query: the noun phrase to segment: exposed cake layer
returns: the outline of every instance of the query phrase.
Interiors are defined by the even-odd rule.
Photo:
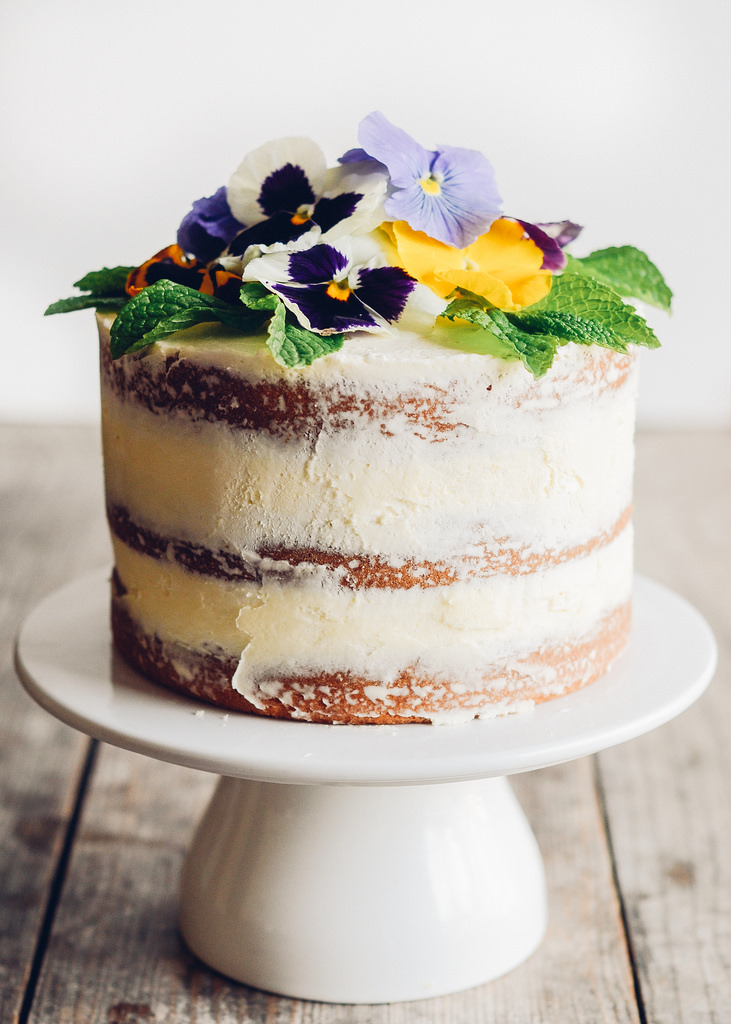
[[[599,622],[626,603],[631,583],[632,557],[631,528],[626,528],[612,543],[566,563],[519,577],[508,574],[432,588],[346,588],[325,570],[269,576],[261,582],[227,583],[186,571],[175,564],[140,554],[115,541],[115,562],[124,593],[118,601],[141,632],[194,652],[213,652],[238,665],[230,685],[257,708],[282,678],[297,680],[342,674],[368,680],[370,686],[385,687],[386,697],[405,672],[440,686],[458,683],[477,693],[485,676],[493,680],[498,665],[504,673],[529,653],[572,646],[578,637],[591,635]],[[555,696],[553,674],[533,679],[533,685]]]
[[[608,531],[596,535],[585,543],[568,548],[537,551],[515,548],[499,541],[491,548],[448,561],[418,562],[412,559],[387,559],[372,555],[356,556],[320,549],[265,547],[256,552],[235,553],[159,533],[134,521],[126,509],[109,505],[107,515],[112,535],[136,552],[172,562],[201,575],[232,582],[251,581],[260,582],[268,577],[280,578],[328,571],[340,586],[356,588],[362,587],[397,588],[444,586],[464,579],[483,578],[497,574],[526,574],[578,558],[613,541],[630,524],[632,510],[628,507]]]
[[[633,358],[593,347],[565,346],[549,374],[537,382],[519,365],[401,332],[351,337],[340,351],[301,371],[279,369],[259,339],[233,339],[223,330],[195,329],[157,344],[143,355],[110,362],[102,317],[103,423],[107,501],[119,585],[114,601],[115,637],[128,658],[156,679],[231,708],[312,720],[368,722],[457,719],[516,708],[573,690],[604,673],[627,641],[632,573],[631,517],[635,376]]]
[[[504,557],[503,552],[520,552],[526,560],[587,545],[599,534],[611,534],[631,503],[633,459],[634,380],[622,355],[572,346],[562,368],[576,376],[560,402],[556,396],[557,380],[535,382],[519,364],[447,349],[415,336],[407,336],[409,360],[397,361],[388,347],[392,339],[363,337],[348,342],[348,351],[318,362],[314,381],[295,371],[280,371],[279,386],[282,407],[289,411],[291,389],[299,389],[311,396],[303,406],[320,412],[300,418],[300,431],[285,433],[207,419],[209,393],[172,410],[149,406],[135,389],[144,377],[150,391],[166,392],[158,373],[175,351],[178,366],[208,367],[211,378],[224,372],[215,368],[229,355],[227,375],[250,383],[273,366],[250,341],[231,353],[232,343],[187,343],[126,363],[130,390],[123,389],[116,363],[114,383],[106,378],[104,408],[105,463],[109,506],[142,530],[240,558],[270,557],[268,551],[332,551],[350,559],[370,555],[398,570],[405,560],[456,565],[466,558]],[[344,388],[358,395],[360,405],[343,419],[337,411]],[[445,381],[445,388],[424,384],[425,367]],[[331,362],[339,364],[328,388],[322,378]],[[403,347],[407,342],[399,335],[393,344]]]
[[[548,699],[568,694],[599,679],[613,664],[626,645],[630,629],[630,607],[627,603],[601,619],[588,634],[578,635],[556,647],[546,645],[503,664],[489,665],[478,682],[469,687],[460,680],[438,680],[420,675],[416,667],[403,670],[390,686],[347,672],[294,677],[282,674],[262,681],[254,704],[229,684],[239,663],[221,652],[193,650],[145,631],[132,619],[122,600],[114,597],[112,619],[115,642],[130,663],[146,675],[170,688],[232,710],[314,722],[393,724],[412,722],[454,723],[528,709]]]

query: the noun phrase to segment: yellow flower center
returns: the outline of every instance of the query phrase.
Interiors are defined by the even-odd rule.
[[[347,281],[338,282],[336,281],[331,281],[327,288],[326,293],[328,297],[342,301],[347,301],[352,291],[347,282]]]
[[[441,187],[439,181],[432,175],[421,178],[419,182],[424,192],[428,195],[439,195],[441,192]]]
[[[313,205],[302,205],[294,214],[291,218],[291,223],[296,226],[299,226],[306,223],[311,219],[313,211]]]

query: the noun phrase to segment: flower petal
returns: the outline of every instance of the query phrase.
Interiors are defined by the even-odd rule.
[[[299,238],[310,231],[312,226],[310,222],[295,224],[290,214],[286,212],[280,212],[246,229],[236,236],[229,245],[228,252],[232,255],[243,255],[250,246],[269,246],[279,243],[287,244]]]
[[[557,222],[543,222],[535,225],[558,243],[563,248],[578,237],[584,227],[569,220],[564,220]]]
[[[362,148],[370,157],[386,165],[393,185],[399,188],[407,187],[428,174],[435,154],[427,150],[410,137],[406,132],[392,124],[381,112],[376,111],[364,118],[359,125],[358,138]]]
[[[301,252],[297,252],[289,254],[289,280],[298,284],[305,284],[328,283],[343,277],[349,266],[348,256],[333,246],[321,243]]]
[[[191,209],[180,224],[177,235],[177,244],[186,252],[204,262],[208,262],[216,258],[245,226],[233,217],[226,196],[226,189],[223,185],[212,196],[200,199],[194,202]]]
[[[381,327],[384,323],[365,307],[353,291],[345,300],[329,297],[327,284],[304,286],[276,284],[271,289],[295,315],[302,326],[314,332],[326,335],[356,330],[373,330]]]
[[[371,160],[365,163],[359,162],[329,169],[326,174],[321,199],[316,208],[314,219],[327,234],[329,240],[334,240],[345,234],[365,233],[377,227],[384,220],[383,201],[387,187],[387,175],[384,168]],[[336,200],[342,195],[350,195],[358,197],[352,212],[327,226],[320,207],[324,200]]]
[[[414,231],[406,222],[398,221],[391,225],[390,231],[398,253],[399,262],[409,274],[429,287],[440,297],[446,297],[453,289],[454,285],[439,276],[442,271],[463,268],[464,258],[461,251],[436,240],[422,232]]]
[[[393,323],[399,320],[405,308],[409,296],[416,286],[416,281],[400,268],[394,267],[381,267],[377,268],[362,268],[359,272],[356,292],[358,299],[388,322]]]
[[[228,202],[234,216],[244,224],[251,225],[258,223],[273,213],[285,210],[292,213],[305,203],[312,203],[321,190],[326,170],[325,158],[319,146],[310,139],[296,137],[276,140],[250,152],[229,180],[227,191]],[[276,203],[287,203],[274,209]],[[262,205],[262,190],[266,183],[264,194]]]

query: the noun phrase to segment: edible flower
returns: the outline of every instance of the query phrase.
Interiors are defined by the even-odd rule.
[[[500,214],[501,200],[497,190],[493,166],[480,152],[464,148],[443,146],[434,151],[427,150],[401,129],[395,126],[380,112],[373,112],[361,121],[358,134],[361,149],[351,150],[340,159],[346,165],[367,157],[386,168],[389,176],[389,193],[384,205],[387,218],[396,221],[404,221],[415,231],[420,231],[446,245],[462,249],[476,241]]]
[[[413,326],[433,326],[435,318],[444,310],[446,304],[420,285],[400,267],[380,265],[383,256],[375,253],[372,239],[344,237],[335,244],[319,241],[309,247],[266,253],[249,262],[243,272],[243,281],[258,281],[277,296],[307,330],[323,335],[352,331],[374,331],[398,322]]]
[[[567,244],[576,239],[582,230],[582,227],[569,220],[557,222],[533,224],[525,221],[519,220],[527,236],[535,242],[544,254],[542,268],[555,272],[565,269],[568,261],[563,249]]]
[[[177,234],[177,244],[185,252],[205,263],[217,258],[234,238],[246,226],[233,216],[227,200],[226,187],[222,185],[212,196],[199,199],[192,204],[192,208],[180,224]]]
[[[523,226],[517,221],[501,218],[493,223],[489,230],[468,247],[457,249],[413,230],[407,223],[400,221],[383,227],[394,245],[396,263],[401,266],[413,277],[444,298],[457,289],[463,289],[483,297],[500,310],[517,311],[538,301],[550,292],[552,273],[542,267],[544,256],[537,244],[526,236]]]
[[[248,227],[230,243],[229,253],[241,256],[250,245],[264,246],[292,241],[316,226],[332,240],[346,233],[369,231],[383,219],[382,202],[386,189],[386,175],[374,167],[347,167],[343,165],[327,170],[324,154],[314,142],[306,138],[286,138],[276,140],[249,153],[230,179],[227,188],[227,200],[234,217]]]
[[[126,294],[131,297],[139,295],[143,289],[161,280],[167,280],[235,304],[239,302],[239,295],[242,283],[240,270],[218,262],[205,263],[187,255],[179,245],[175,244],[163,249],[128,274],[125,287]]]

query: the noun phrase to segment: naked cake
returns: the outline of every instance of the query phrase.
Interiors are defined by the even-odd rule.
[[[84,294],[50,309],[96,305],[101,343],[103,437],[108,517],[113,540],[112,620],[115,645],[138,670],[164,685],[232,710],[327,723],[458,722],[527,708],[589,684],[606,673],[626,647],[631,623],[633,458],[637,344],[654,348],[657,339],[624,295],[667,306],[670,293],[648,257],[627,245],[575,259],[564,250],[581,230],[569,221],[536,225],[502,214],[491,166],[478,152],[448,147],[427,151],[377,113],[360,125],[359,144],[329,170],[316,144],[304,139],[280,140],[250,153],[224,188],[196,204],[180,225],[177,242],[139,266],[94,272],[78,283]]]

